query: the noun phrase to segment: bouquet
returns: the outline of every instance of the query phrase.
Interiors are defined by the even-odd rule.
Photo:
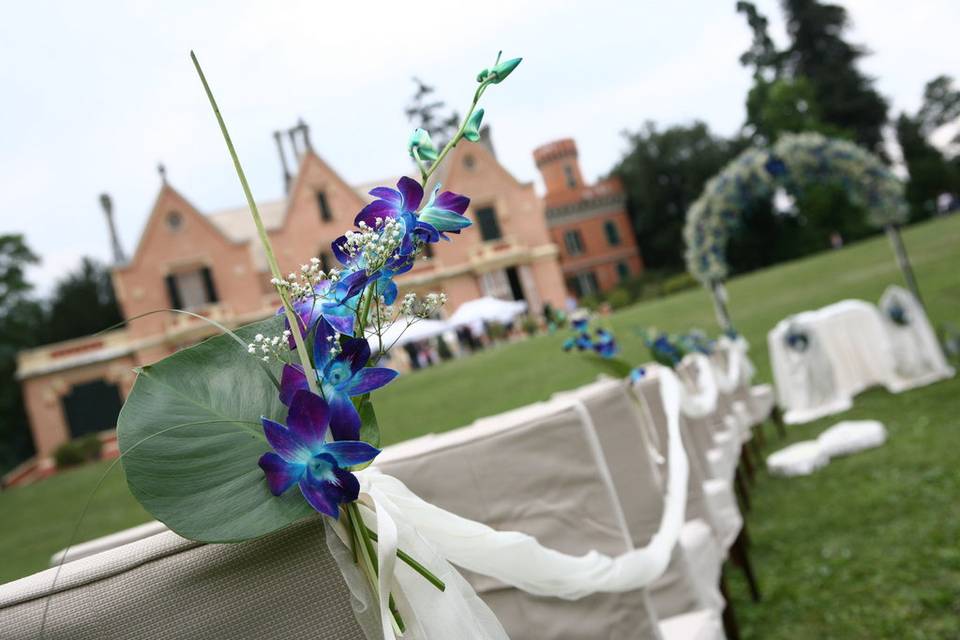
[[[430,182],[450,150],[463,140],[477,142],[484,110],[477,106],[485,91],[506,79],[522,60],[499,60],[479,74],[471,105],[455,136],[438,150],[426,130],[418,129],[411,135],[407,149],[420,178],[402,177],[395,186],[380,186],[369,192],[375,199],[356,214],[355,228],[346,231],[331,246],[340,267],[324,271],[318,258],[309,259],[298,271],[283,276],[223,119],[196,57],[191,55],[233,161],[261,241],[281,304],[276,316],[233,332],[221,326],[223,334],[141,369],[118,420],[118,437],[129,488],[147,511],[182,536],[204,542],[237,542],[261,536],[318,513],[339,523],[357,563],[377,598],[381,599],[376,535],[363,520],[357,502],[360,486],[354,472],[370,464],[379,453],[380,431],[371,395],[394,380],[398,372],[379,366],[366,337],[380,336],[394,322],[410,324],[435,313],[445,302],[443,293],[399,296],[396,277],[410,270],[429,244],[452,240],[472,223],[465,215],[470,199]],[[445,585],[401,548],[396,556],[441,591]],[[391,624],[398,635],[406,627],[390,593]]]

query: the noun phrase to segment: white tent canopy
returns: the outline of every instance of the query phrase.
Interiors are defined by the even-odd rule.
[[[427,339],[443,334],[451,329],[451,325],[445,321],[429,319],[419,319],[410,324],[405,320],[399,320],[384,328],[379,341],[375,330],[368,332],[367,337],[373,352],[383,351],[392,347]]]
[[[509,323],[516,317],[524,313],[527,309],[527,303],[523,301],[510,301],[489,297],[484,297],[462,303],[449,319],[449,324],[455,327],[473,325],[483,322],[495,322],[503,324]]]

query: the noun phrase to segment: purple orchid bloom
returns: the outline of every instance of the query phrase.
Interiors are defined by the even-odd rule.
[[[417,239],[427,242],[436,242],[439,238],[439,232],[429,224],[422,223],[417,219],[416,212],[420,206],[424,195],[421,185],[411,178],[404,176],[398,181],[396,190],[388,187],[377,187],[368,192],[377,198],[358,213],[354,222],[358,227],[361,222],[373,229],[378,228],[378,220],[382,221],[391,218],[399,220],[404,226],[404,235],[398,252],[399,256],[408,256],[414,253]],[[340,238],[334,244],[334,252],[338,259],[344,261],[343,251],[339,251]]]
[[[358,440],[362,420],[350,397],[366,394],[386,385],[397,376],[398,372],[388,368],[365,367],[372,354],[367,340],[362,338],[347,338],[336,348],[337,331],[325,318],[321,317],[316,325],[314,348],[314,363],[319,379],[321,391],[330,409],[330,427],[335,440]],[[298,392],[308,388],[306,376],[298,366],[284,365],[281,378],[280,400],[285,404],[290,404]]]
[[[472,224],[470,220],[465,217],[465,212],[469,205],[470,201],[468,197],[448,191],[440,192],[440,185],[436,185],[429,201],[418,214],[418,219],[421,224],[427,224],[439,232],[439,237],[449,240],[444,233],[454,233],[459,234],[462,229]]]
[[[619,347],[616,342],[612,333],[599,327],[596,331],[597,340],[593,344],[594,350],[600,355],[605,358],[611,358],[618,353]]]
[[[368,275],[361,269],[341,278],[335,283],[326,279],[315,286],[313,297],[305,298],[292,303],[293,308],[298,317],[301,335],[306,336],[321,317],[326,319],[339,333],[352,334],[355,314],[356,298],[371,280],[379,278],[381,274]],[[292,335],[288,340],[291,349],[296,348],[294,339]],[[284,315],[284,307],[280,307],[276,315]],[[289,320],[284,327],[289,330]]]
[[[405,176],[398,181],[396,190],[386,187],[373,188],[369,193],[377,198],[361,210],[355,220],[355,224],[362,222],[372,228],[377,228],[377,220],[392,218],[402,221],[405,229],[403,241],[398,252],[399,256],[410,256],[416,249],[416,240],[431,244],[437,242],[446,232],[458,233],[472,222],[464,216],[470,201],[467,197],[450,191],[440,192],[438,184],[426,205],[418,213],[424,194],[421,184]],[[334,243],[335,254],[343,262],[342,251],[337,252],[339,240]]]
[[[369,444],[361,441],[324,442],[332,414],[330,408],[323,398],[308,391],[297,391],[291,400],[286,426],[265,417],[261,419],[267,441],[274,450],[263,454],[259,460],[259,465],[265,474],[270,492],[279,497],[295,484],[299,484],[302,495],[315,510],[335,518],[339,515],[339,505],[355,501],[359,494],[359,481],[347,468],[366,463],[376,457],[380,451]]]

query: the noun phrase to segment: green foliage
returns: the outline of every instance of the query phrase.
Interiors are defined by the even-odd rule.
[[[283,422],[287,409],[279,402],[277,390],[254,359],[228,335],[219,335],[143,368],[119,416],[118,441],[130,490],[149,513],[182,536],[205,542],[233,542],[261,536],[314,513],[296,489],[278,497],[271,496],[257,459],[270,450],[260,424],[261,415]],[[282,330],[282,318],[274,318],[238,329],[237,333],[244,342],[251,342],[255,333],[276,334]]]
[[[99,459],[101,455],[103,447],[103,443],[96,434],[89,434],[75,441],[85,459],[91,461]]]
[[[755,138],[760,141],[773,142],[783,133],[797,133],[807,131],[819,132],[832,137],[850,137],[844,130],[824,122],[814,91],[809,81],[801,76],[793,80],[782,78],[769,81],[761,79],[756,80],[747,97],[747,126],[751,127]]]
[[[60,445],[54,452],[54,458],[57,469],[63,469],[83,463],[85,459],[83,451],[79,444],[75,441],[69,441]]]
[[[521,319],[521,326],[524,332],[529,336],[533,336],[540,332],[540,324],[537,318],[530,314],[526,314]]]
[[[636,298],[629,290],[622,286],[618,286],[607,293],[606,298],[607,303],[615,310],[625,307],[632,303]]]
[[[698,286],[696,279],[690,274],[686,272],[682,272],[667,278],[663,281],[661,289],[663,295],[668,295]]]
[[[873,87],[874,81],[859,71],[856,64],[867,53],[862,47],[847,43],[843,37],[850,25],[846,10],[841,6],[814,0],[782,0],[791,44],[784,54],[784,68],[789,77],[804,77],[812,84],[822,121],[850,133],[854,141],[876,153],[883,155],[882,130],[887,121],[887,102]]]
[[[122,321],[122,317],[113,291],[109,269],[93,260],[85,257],[76,271],[69,273],[57,283],[49,304],[49,312],[45,340],[49,342],[54,342],[88,335],[101,331]]]
[[[912,220],[921,220],[933,216],[937,211],[937,200],[942,193],[960,193],[960,167],[948,161],[942,152],[927,140],[932,132],[944,124],[960,116],[960,91],[953,89],[952,78],[941,76],[926,84],[923,103],[914,117],[902,112],[896,122],[897,138],[910,179],[906,189],[906,196],[910,206]]]
[[[15,380],[16,364],[16,353],[21,349],[31,347],[41,343],[44,311],[41,305],[30,297],[32,286],[25,278],[26,269],[31,265],[39,263],[39,259],[27,246],[22,235],[16,234],[0,235],[0,474],[33,454],[33,443],[29,431],[19,383]]]
[[[102,450],[102,442],[96,434],[90,434],[81,438],[66,442],[60,445],[54,453],[55,466],[60,469],[98,460]]]
[[[771,142],[782,132],[816,131],[834,137],[848,137],[882,156],[882,131],[887,119],[887,102],[873,87],[873,80],[858,71],[857,64],[865,49],[847,42],[842,38],[850,23],[844,7],[815,0],[782,0],[790,46],[781,51],[777,50],[767,31],[768,21],[751,2],[739,1],[736,9],[744,14],[753,34],[751,46],[740,58],[742,64],[753,67],[755,83],[748,95],[747,106],[748,113],[747,124],[754,129],[753,135]]]
[[[676,125],[660,131],[653,122],[647,122],[640,131],[626,134],[629,150],[612,171],[621,178],[626,190],[629,209],[638,241],[645,263],[649,268],[683,269],[682,242],[682,231],[687,208],[698,196],[707,180],[744,148],[744,142],[737,140],[728,140],[711,132],[704,122],[695,122],[690,125]]]

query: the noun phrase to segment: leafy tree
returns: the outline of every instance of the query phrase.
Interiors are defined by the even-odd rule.
[[[458,129],[460,122],[459,114],[455,111],[450,111],[445,114],[447,109],[445,101],[434,98],[435,88],[427,84],[415,76],[412,81],[416,84],[416,89],[405,110],[408,119],[415,127],[422,128],[429,132],[433,141],[438,148],[442,148],[455,134]]]
[[[39,344],[42,340],[43,308],[30,297],[32,286],[25,278],[25,271],[28,266],[39,262],[39,258],[26,245],[21,234],[0,235],[0,472],[5,471],[33,453],[33,446],[29,432],[19,384],[15,378],[17,352],[21,349]]]
[[[791,44],[786,50],[778,51],[768,33],[768,21],[751,2],[740,0],[736,6],[738,12],[743,13],[753,34],[751,46],[740,58],[741,64],[753,68],[755,83],[748,96],[748,124],[762,141],[774,139],[781,131],[815,130],[832,136],[847,137],[882,155],[882,129],[887,119],[887,102],[872,88],[873,81],[858,70],[856,64],[867,51],[844,41],[843,34],[850,24],[844,7],[815,0],[782,0]]]
[[[921,132],[927,137],[938,128],[955,120],[960,117],[960,90],[954,88],[952,77],[941,75],[927,83],[925,87],[922,106],[918,112],[916,119],[921,128]]]
[[[705,123],[697,121],[689,125],[680,125],[661,130],[652,122],[647,122],[639,132],[624,133],[630,148],[612,172],[622,180],[627,192],[628,204],[644,261],[649,268],[663,268],[680,270],[684,269],[682,231],[688,207],[700,194],[706,181],[716,173],[746,146],[742,140],[729,140],[713,134]]]
[[[787,132],[815,131],[832,137],[850,137],[846,132],[824,122],[811,84],[803,76],[793,79],[780,78],[770,81],[758,78],[748,94],[747,101],[747,128],[757,142],[768,143],[775,141],[780,134]]]
[[[811,84],[821,118],[825,123],[850,132],[856,142],[877,153],[882,153],[882,129],[887,121],[888,102],[873,88],[873,80],[857,70],[857,61],[868,53],[861,47],[846,42],[843,37],[850,24],[846,10],[838,5],[812,0],[782,0],[787,22],[787,30],[792,42],[783,57],[784,70],[790,78],[804,77]]]
[[[902,112],[896,122],[896,134],[910,178],[906,188],[906,196],[911,208],[911,219],[918,220],[929,218],[937,212],[937,199],[944,193],[956,193],[960,188],[958,167],[947,160],[943,153],[929,142],[929,137],[936,129],[960,117],[960,92],[952,87],[952,79],[946,76],[940,76],[926,84],[922,106],[914,117]]]
[[[90,258],[83,258],[79,269],[69,274],[57,283],[49,305],[49,317],[47,325],[47,340],[52,342],[89,335],[107,328],[122,321],[122,316],[116,301],[111,281],[109,269]]]

